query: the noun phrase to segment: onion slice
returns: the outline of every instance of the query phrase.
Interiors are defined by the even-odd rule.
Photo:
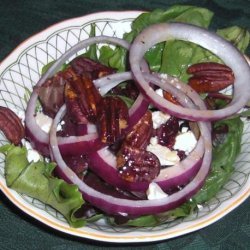
[[[154,180],[163,190],[167,190],[177,186],[181,186],[186,184],[193,178],[200,168],[204,151],[204,146],[202,138],[200,138],[194,150],[182,161],[170,167],[161,170],[159,176]],[[116,158],[106,147],[96,152],[92,152],[90,155],[90,168],[100,177],[108,183],[116,187],[126,190],[144,192],[148,189],[149,183],[147,182],[129,182],[122,179],[119,175],[116,165]],[[193,105],[190,99],[186,97],[185,93],[194,100],[198,108],[206,108],[204,103],[200,98],[198,94],[185,84],[181,83],[178,79],[171,77],[166,80],[160,78],[160,75],[152,75],[145,72],[145,76],[151,83],[155,84],[163,89],[171,92],[178,96],[180,102],[184,102],[183,104],[189,106]],[[98,80],[94,83],[100,88],[104,87],[106,91],[108,91],[120,83],[118,81],[131,80],[132,76],[131,72],[125,72],[108,76]],[[175,83],[177,89],[171,85]],[[182,90],[181,93],[178,89]]]
[[[145,29],[136,37],[131,46],[129,54],[129,59],[132,72],[139,88],[144,96],[154,105],[162,111],[184,119],[196,121],[210,121],[225,118],[237,112],[246,105],[250,96],[250,84],[248,84],[250,80],[250,68],[245,58],[232,44],[215,34],[205,29],[193,25],[181,23],[164,23],[153,25]],[[146,51],[158,43],[170,40],[177,39],[195,43],[210,51],[223,60],[225,64],[231,68],[235,76],[234,89],[234,95],[232,101],[224,108],[217,110],[197,110],[194,108],[181,107],[170,102],[156,94],[150,86],[149,84],[149,80],[145,79],[144,72],[141,71],[140,67],[140,63]]]
[[[49,154],[48,143],[49,145],[49,135],[40,128],[35,119],[35,115],[36,111],[35,112],[36,105],[38,98],[38,94],[34,91],[33,91],[29,100],[25,114],[25,124],[27,137],[30,139],[32,146],[42,153],[43,155],[48,156]],[[130,44],[126,41],[122,39],[112,37],[102,36],[97,37],[92,37],[82,41],[72,47],[61,56],[48,70],[40,79],[36,85],[36,86],[40,86],[49,78],[53,76],[70,57],[74,56],[79,51],[93,44],[100,43],[110,43],[114,44],[119,45],[127,49],[129,49]],[[65,138],[64,142],[67,141]]]
[[[95,83],[96,88],[98,88],[102,96],[108,93],[111,89],[115,87],[122,82],[127,81],[133,79],[132,76],[131,72],[123,72],[121,73],[117,73],[113,74],[94,80],[94,85]],[[149,102],[145,99],[141,93],[140,93],[131,107],[130,106],[129,113],[129,125],[126,131],[129,131],[141,118],[146,112],[148,108],[149,104]],[[146,69],[143,70],[147,71]]]
[[[198,172],[191,182],[187,184],[184,188],[162,199],[150,200],[139,200],[133,201],[126,199],[121,199],[107,195],[95,190],[87,185],[67,166],[62,157],[59,149],[56,134],[56,128],[64,114],[66,109],[64,105],[59,111],[54,120],[52,126],[50,133],[50,145],[52,158],[57,162],[58,166],[57,168],[61,178],[63,178],[68,181],[77,185],[83,194],[84,198],[93,205],[99,208],[108,214],[117,214],[138,216],[148,214],[153,214],[163,212],[174,208],[180,205],[192,197],[202,186],[206,177],[209,172],[212,155],[211,148],[212,150],[211,141],[211,135],[209,127],[206,123],[199,121],[202,138],[204,141],[205,152],[201,166]]]

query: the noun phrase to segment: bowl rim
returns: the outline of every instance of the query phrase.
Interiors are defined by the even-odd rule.
[[[95,230],[91,230],[87,227],[79,229],[72,228],[67,225],[57,221],[56,219],[51,216],[47,217],[38,209],[34,207],[30,207],[30,204],[23,200],[17,193],[6,186],[5,179],[0,176],[0,189],[10,201],[14,204],[21,210],[32,217],[46,225],[59,231],[72,235],[99,241],[118,243],[127,243],[150,242],[164,240],[172,238],[192,232],[196,231],[209,225],[215,222],[229,213],[247,199],[250,195],[250,179],[249,177],[246,185],[234,196],[233,203],[230,199],[223,202],[223,208],[219,213],[216,209],[208,215],[195,220],[195,224],[192,222],[183,222],[175,227],[163,230],[163,232],[151,232],[150,235],[143,232],[137,233],[133,232],[128,234],[124,233],[120,234],[109,234]],[[6,56],[0,64],[0,75],[17,60],[21,53],[23,52],[35,42],[46,40],[46,38],[55,32],[67,27],[71,26],[72,23],[82,23],[76,26],[80,26],[85,23],[101,19],[119,20],[124,19],[133,19],[144,11],[108,11],[93,13],[86,15],[72,18],[58,22],[34,34],[26,39],[22,42]]]

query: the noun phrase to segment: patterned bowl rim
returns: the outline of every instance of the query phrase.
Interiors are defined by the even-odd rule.
[[[57,219],[42,209],[31,205],[29,202],[20,195],[7,187],[4,177],[0,175],[0,189],[12,203],[24,212],[37,220],[50,227],[70,235],[100,241],[116,243],[150,242],[169,239],[195,231],[205,227],[215,222],[226,215],[246,200],[250,195],[250,179],[248,173],[248,178],[240,190],[229,199],[222,202],[222,204],[210,213],[202,217],[192,221],[185,221],[167,229],[156,231],[141,231],[139,229],[123,233],[115,232],[107,232],[93,228],[88,227],[78,228],[71,228],[64,222]],[[90,14],[80,17],[72,18],[55,24],[28,38],[14,49],[0,64],[0,76],[10,67],[15,63],[20,55],[25,52],[28,48],[37,42],[45,40],[54,33],[67,28],[78,26],[96,21],[96,20],[125,21],[132,20],[143,12],[140,11],[107,11]]]

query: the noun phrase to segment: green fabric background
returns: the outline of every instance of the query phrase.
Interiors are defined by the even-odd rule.
[[[53,230],[45,226],[26,215],[7,200],[4,195],[0,191],[0,250],[25,249],[124,249],[163,250],[172,249],[250,249],[250,198],[231,213],[212,225],[193,233],[173,239],[156,243],[129,245],[113,245],[105,243],[95,242],[70,236],[64,234]],[[155,8],[166,8],[174,4],[189,4],[207,7],[215,12],[214,23],[214,27],[218,26],[223,27],[235,24],[244,26],[250,29],[250,0],[215,0],[211,1],[199,0],[189,1],[181,0],[177,1],[163,0],[75,0],[39,0],[27,0],[23,1],[13,0],[0,0],[0,60],[4,59],[18,44],[37,32],[55,23],[66,19],[104,10],[151,10]]]

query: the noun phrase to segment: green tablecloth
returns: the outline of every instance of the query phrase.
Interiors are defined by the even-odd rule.
[[[22,212],[10,203],[0,191],[0,249],[7,249],[9,250],[16,249],[110,249],[114,248],[119,249],[200,249],[250,249],[250,198],[231,213],[212,225],[193,233],[173,239],[156,243],[133,245],[111,245],[104,243],[90,241],[66,235],[49,228],[34,220]],[[190,4],[208,7],[216,13],[214,20],[215,27],[218,24],[227,26],[236,24],[250,28],[250,0],[218,0],[208,1],[202,0],[186,1],[154,0],[150,1],[142,0],[58,0],[51,1],[47,0],[36,1],[28,0],[24,1],[14,0],[0,0],[0,61],[6,56],[22,41],[37,32],[57,22],[65,19],[84,15],[90,13],[106,10],[151,10],[157,8],[165,8],[171,5],[179,3]]]

